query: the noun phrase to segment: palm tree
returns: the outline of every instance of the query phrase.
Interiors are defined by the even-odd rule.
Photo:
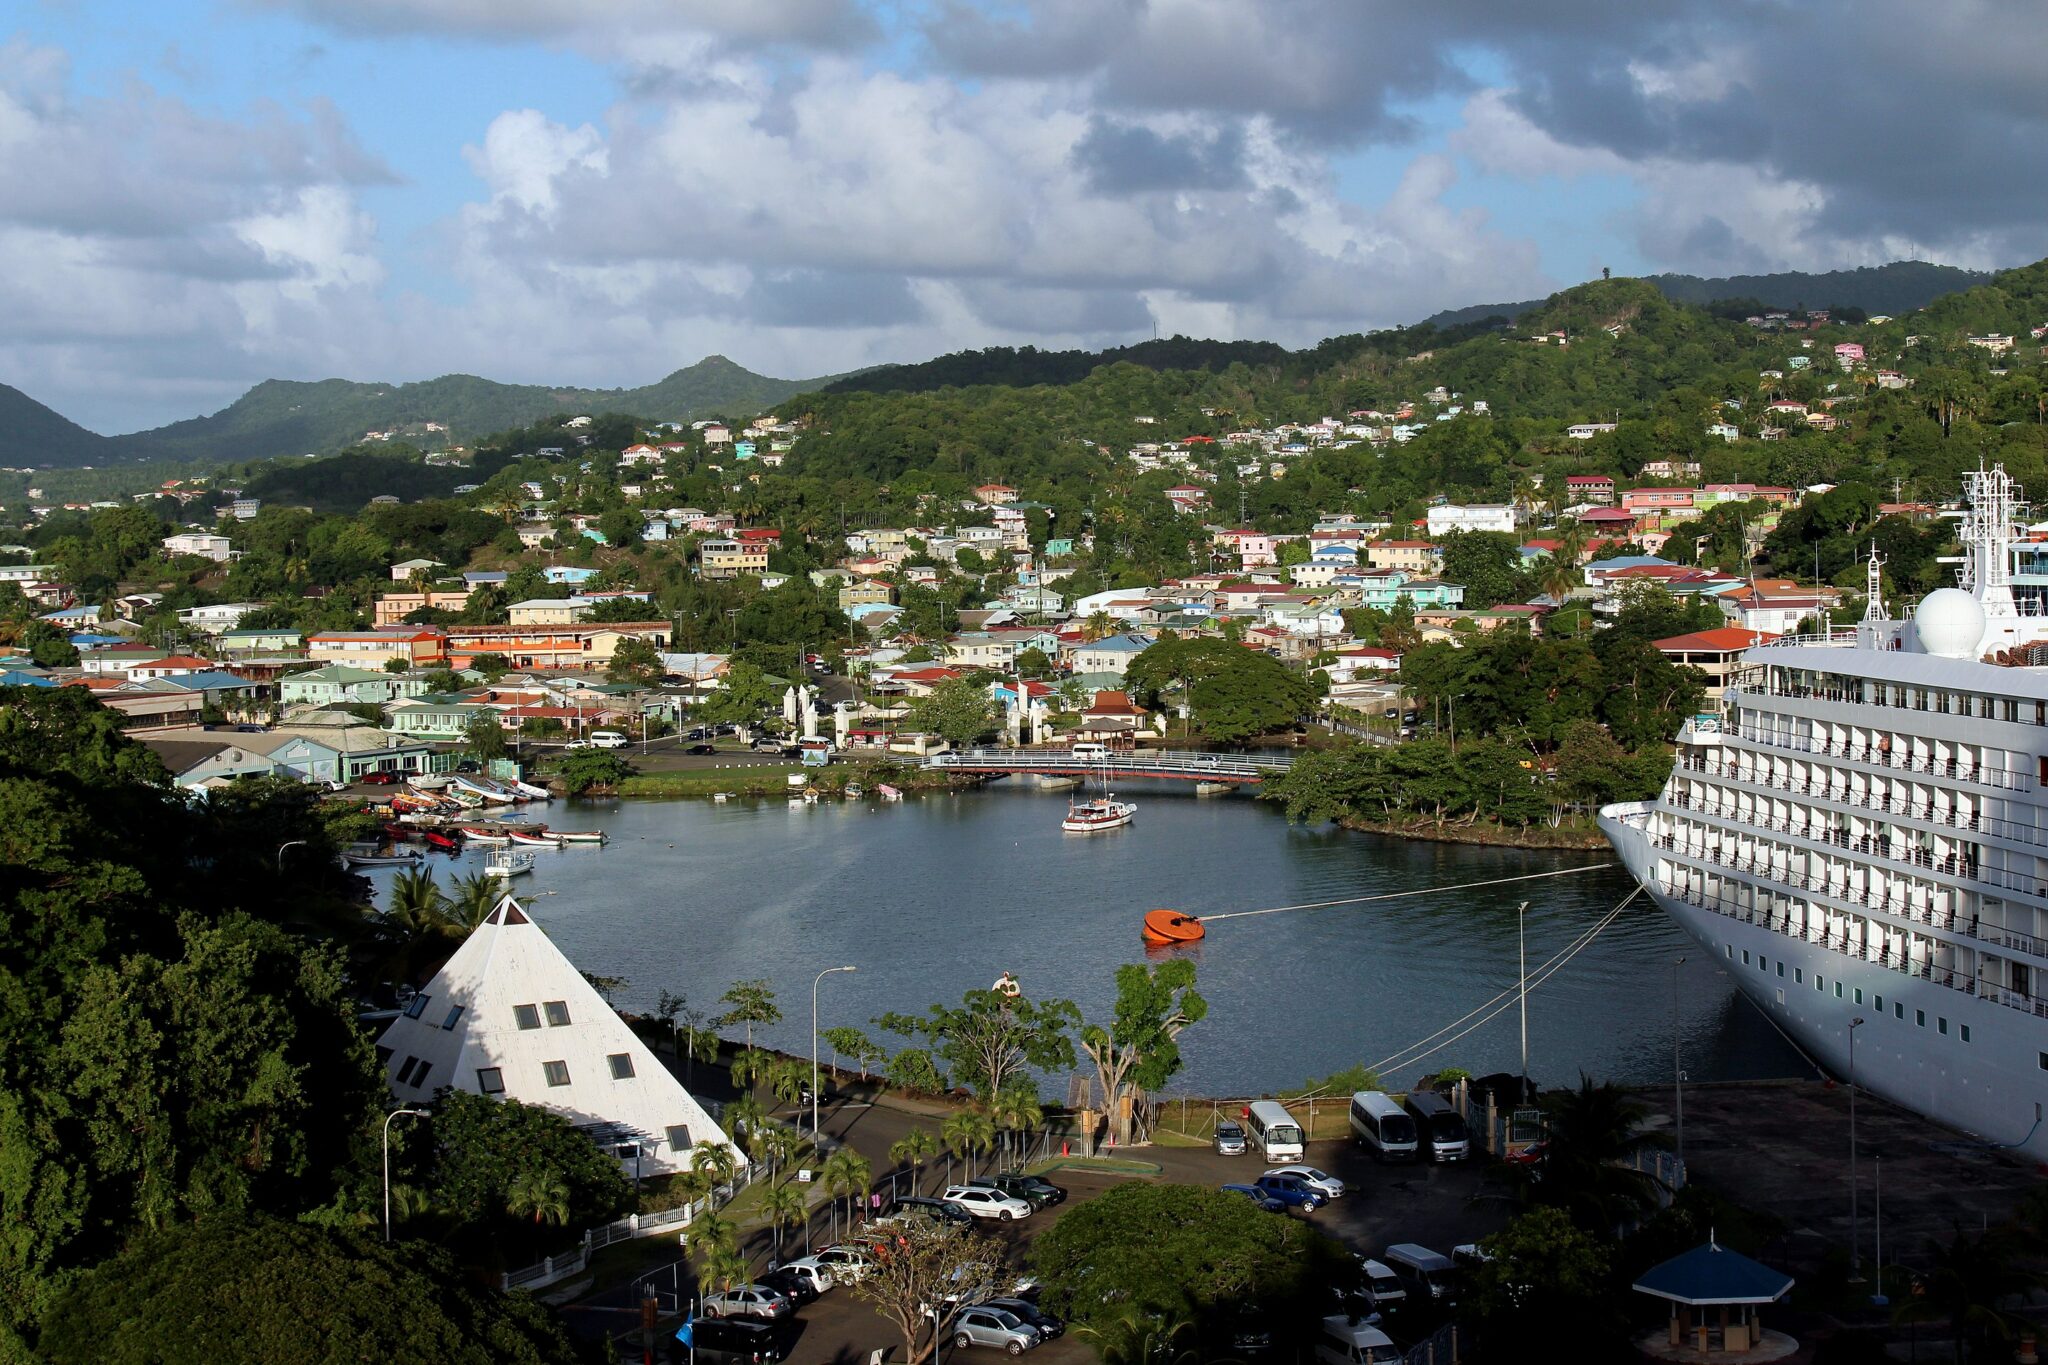
[[[794,1106],[798,1105],[809,1083],[806,1063],[792,1060],[785,1060],[768,1067],[767,1082],[772,1092],[778,1100]]]
[[[719,1049],[719,1039],[715,1030],[695,1022],[684,1022],[677,1029],[678,1049],[685,1064],[685,1089],[692,1084],[694,1064],[698,1062],[709,1064],[716,1059]]]
[[[1143,1312],[1133,1306],[1100,1326],[1079,1326],[1076,1331],[1092,1339],[1103,1365],[1177,1365],[1200,1358],[1189,1339],[1194,1325],[1182,1315],[1164,1316]]]
[[[778,1173],[783,1164],[793,1158],[800,1144],[797,1134],[786,1128],[764,1123],[751,1150],[752,1155],[768,1163],[771,1177]]]
[[[1013,1160],[1010,1153],[1011,1135],[1038,1127],[1044,1120],[1044,1112],[1035,1093],[1022,1086],[1012,1086],[997,1095],[991,1105],[990,1117],[1002,1134],[1006,1166]]]
[[[766,1115],[765,1108],[751,1092],[745,1092],[726,1104],[722,1116],[728,1131],[736,1135],[743,1135],[752,1151],[752,1140],[765,1125]]]
[[[747,1261],[736,1249],[716,1248],[705,1256],[702,1271],[704,1278],[718,1285],[721,1291],[729,1292],[735,1283],[745,1280],[749,1274]]]
[[[732,1082],[736,1087],[747,1088],[770,1073],[774,1061],[767,1052],[749,1046],[740,1050],[735,1056],[729,1069]]]
[[[780,1261],[784,1230],[799,1226],[808,1216],[808,1207],[801,1190],[794,1184],[784,1183],[770,1186],[765,1192],[760,1207],[773,1229],[775,1260]]]
[[[446,914],[446,900],[429,869],[420,868],[401,871],[392,883],[387,908],[379,923],[383,934],[391,946],[391,968],[409,980],[458,932]]]
[[[672,1187],[681,1198],[685,1206],[694,1205],[708,1198],[713,1188],[712,1178],[707,1172],[693,1168],[679,1172],[673,1178]]]
[[[705,1140],[696,1144],[692,1151],[691,1167],[710,1176],[715,1186],[728,1184],[734,1179],[739,1167],[739,1159],[729,1145]]]
[[[445,914],[452,924],[467,932],[479,927],[506,893],[503,882],[483,871],[455,880],[452,893],[445,898]]]
[[[857,1193],[865,1194],[872,1178],[871,1164],[851,1148],[843,1147],[824,1160],[820,1174],[829,1194],[834,1198],[834,1235],[837,1237],[838,1201],[839,1196]]]
[[[1669,1144],[1664,1134],[1643,1129],[1646,1109],[1613,1084],[1596,1084],[1582,1073],[1578,1090],[1550,1092],[1543,1101],[1547,1125],[1547,1144],[1539,1195],[1546,1202],[1563,1208],[1582,1229],[1606,1235],[1632,1216],[1654,1205],[1658,1178],[1634,1167],[1640,1156]]]
[[[566,1225],[571,1215],[571,1193],[568,1183],[557,1171],[529,1170],[515,1177],[506,1188],[506,1211],[516,1217],[530,1216],[537,1227],[543,1224]]]
[[[941,1127],[941,1137],[950,1149],[961,1153],[968,1159],[971,1174],[971,1160],[976,1153],[988,1150],[994,1143],[994,1124],[988,1114],[978,1110],[961,1110],[947,1118]],[[951,1159],[949,1155],[949,1183],[951,1178]]]
[[[922,1167],[929,1158],[936,1153],[938,1144],[929,1132],[921,1128],[913,1128],[901,1139],[891,1145],[888,1155],[891,1161],[910,1167],[913,1174],[912,1195],[920,1193]]]
[[[1923,1277],[1925,1292],[1904,1299],[1894,1312],[1895,1323],[1946,1321],[1951,1325],[1956,1365],[1964,1361],[1966,1342],[1994,1338],[2010,1342],[2024,1322],[2005,1311],[2002,1304],[2048,1283],[2041,1274],[2022,1268],[2013,1257],[2018,1248],[2001,1230],[1973,1236],[1956,1227],[1946,1245],[1930,1239],[1926,1247],[1930,1268]]]
[[[729,1254],[738,1252],[738,1227],[733,1221],[712,1210],[707,1210],[693,1218],[686,1227],[686,1240],[690,1254],[710,1258],[722,1253]]]

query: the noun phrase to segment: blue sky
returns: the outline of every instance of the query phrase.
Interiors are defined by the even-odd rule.
[[[525,382],[641,384],[715,351],[763,372],[800,376],[990,344],[1101,346],[1172,331],[1310,343],[1326,335],[1412,321],[1441,308],[1533,297],[1599,273],[1840,268],[1919,254],[1978,267],[2016,264],[2047,252],[2040,199],[2048,109],[2009,10],[1994,5],[1683,0],[1657,7],[1560,0],[1532,15],[1473,0],[1422,9],[1388,0],[902,0],[166,0],[152,7],[44,0],[13,12],[0,44],[0,377],[97,430],[127,430],[219,408],[262,377],[411,380],[458,370]]]

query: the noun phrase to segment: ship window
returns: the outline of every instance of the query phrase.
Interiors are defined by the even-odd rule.
[[[1862,988],[1854,988],[1853,995],[1853,1000],[1855,1004],[1860,1005],[1863,1003],[1863,992]]]
[[[1884,1003],[1881,995],[1874,996],[1874,1007],[1877,1012],[1882,1013],[1884,1009]]]
[[[1734,953],[1733,945],[1724,945],[1724,949],[1728,957],[1732,960]],[[1748,955],[1745,952],[1745,961]]]
[[[1825,992],[1825,981],[1822,975],[1817,972],[1815,980],[1816,992]]]
[[[1803,968],[1794,967],[1794,978],[1795,984],[1803,985]],[[1782,962],[1780,965],[1780,975],[1783,974]]]
[[[1838,980],[1835,984],[1834,989],[1834,994],[1837,999],[1843,998],[1843,984]]]
[[[1959,1025],[1960,1035],[1960,1041],[1966,1044],[1971,1041],[1971,1037],[1970,1026],[1966,1024]]]
[[[1901,1020],[1905,1017],[1903,1004],[1896,1001],[1893,1008],[1895,1018]]]
[[[1785,964],[1781,959],[1776,965],[1776,973],[1778,977],[1783,978],[1785,974]]]
[[[1947,1035],[1949,1022],[1946,1017],[1938,1017],[1937,1022],[1938,1033],[1942,1035]]]
[[[1926,1015],[1924,1010],[1916,1009],[1915,1013],[1917,1026],[1924,1027],[1926,1023]]]
[[[2037,1054],[2039,1068],[2048,1072],[2048,1051],[2044,1051]]]
[[[1751,965],[1751,954],[1749,950],[1743,950],[1742,955],[1742,961],[1744,966]]]

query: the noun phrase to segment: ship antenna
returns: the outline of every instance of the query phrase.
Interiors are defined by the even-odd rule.
[[[1883,567],[1887,561],[1879,555],[1874,537],[1866,567],[1866,609],[1862,620],[1867,624],[1876,624],[1890,621],[1883,601],[1881,584]]]

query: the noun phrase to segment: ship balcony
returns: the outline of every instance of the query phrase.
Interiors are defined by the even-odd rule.
[[[1742,727],[1738,736],[1745,742],[1782,750],[1832,758],[1873,767],[1934,777],[1949,782],[2023,792],[2035,788],[2032,775],[1993,768],[1977,763],[1909,757],[1879,746],[1807,738],[1786,730],[1748,725]]]
[[[1655,885],[1662,894],[1692,906],[1805,943],[1826,948],[1848,958],[2035,1015],[2048,1019],[2048,1002],[1955,967],[1943,967],[1926,958],[1914,959],[1907,951],[1893,952],[1889,942],[1872,951],[1870,945],[1844,930],[1832,933],[1819,926],[1794,933],[1787,917],[1762,913],[1724,894],[1708,893],[1703,887],[1681,884],[1660,877]]]
[[[1706,841],[1686,840],[1667,833],[1649,836],[1652,845],[1677,856],[1771,882],[1794,891],[1819,896],[1847,909],[1879,912],[1935,931],[1958,932],[1953,905],[1937,905],[1933,894],[1896,886],[1867,885],[1860,890],[1851,886],[1846,875],[1827,876],[1797,869],[1767,855],[1736,853]]]
[[[1766,830],[1832,849],[1840,849],[1899,868],[1929,873],[1958,881],[1969,881],[2048,902],[2048,879],[1983,866],[1980,861],[1952,852],[1940,856],[1927,849],[1892,846],[1869,835],[1857,836],[1813,822],[1763,818],[1714,808],[1682,797],[1673,797],[1671,806],[1711,820],[1724,821],[1735,835]],[[1873,867],[1871,871],[1882,874],[1886,869]]]
[[[1844,785],[1796,778],[1770,778],[1742,771],[1735,762],[1687,759],[1677,764],[1679,770],[1738,784],[1777,796],[1799,796],[1873,812],[1893,819],[1944,826],[2009,842],[2048,848],[2048,831],[1975,812],[1957,812],[1928,803],[1916,804],[1889,793],[1881,799],[1856,795]]]
[[[1723,741],[1725,732],[1721,718],[1717,715],[1702,714],[1689,717],[1682,725],[1676,737],[1676,743],[1682,746],[1719,746]]]

